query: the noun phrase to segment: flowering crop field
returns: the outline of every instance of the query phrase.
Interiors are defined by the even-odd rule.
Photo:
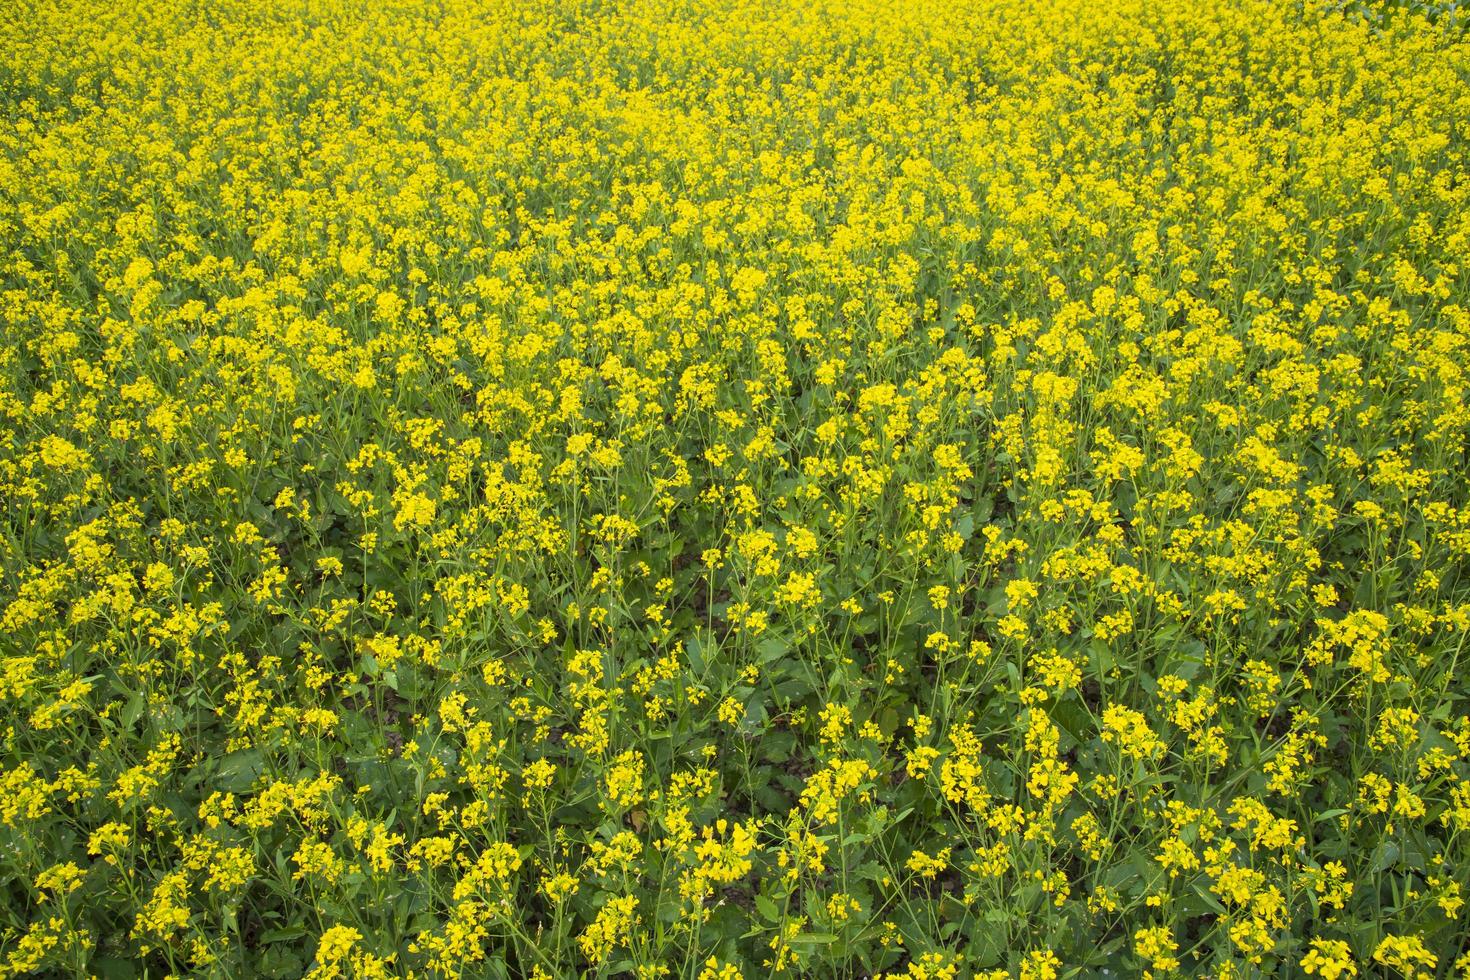
[[[1255,0],[523,0],[7,1],[0,16],[0,976],[131,978],[653,978],[1470,977],[1470,39],[1462,19]]]

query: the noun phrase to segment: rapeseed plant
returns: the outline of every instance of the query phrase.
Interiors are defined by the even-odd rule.
[[[383,1],[178,3],[7,5],[0,64],[0,976],[409,978],[1072,977],[1470,977],[1470,674],[1470,181],[1465,178],[1470,40],[1456,11],[1340,2],[988,0]]]

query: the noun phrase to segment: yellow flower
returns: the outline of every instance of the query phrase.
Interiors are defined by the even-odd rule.
[[[1319,974],[1326,980],[1334,980],[1356,976],[1358,971],[1349,947],[1344,941],[1319,939],[1312,939],[1309,951],[1299,963],[1306,974]]]
[[[638,899],[633,896],[621,896],[610,899],[596,915],[593,922],[578,938],[578,944],[584,955],[594,965],[601,963],[618,947],[626,945],[632,937],[634,928],[639,920],[637,915]]]
[[[348,975],[340,967],[363,937],[357,929],[337,924],[322,934],[318,942],[315,960],[318,965],[306,976],[312,980],[325,980]]]
[[[550,787],[556,772],[556,766],[544,757],[535,760],[527,766],[523,772],[523,780],[527,789],[545,789]]]
[[[905,865],[909,870],[925,879],[932,879],[949,867],[950,849],[945,848],[930,856],[919,850],[914,850]]]
[[[645,761],[641,754],[635,751],[629,751],[621,754],[616,758],[606,777],[605,787],[608,800],[618,806],[630,807],[644,800],[643,778]]]
[[[1177,970],[1181,962],[1175,954],[1178,948],[1171,931],[1167,926],[1160,925],[1143,928],[1136,931],[1133,936],[1135,953],[1155,970],[1168,971]]]

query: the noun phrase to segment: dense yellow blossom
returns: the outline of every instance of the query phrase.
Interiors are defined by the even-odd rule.
[[[739,977],[1470,976],[1464,912],[1470,881],[1470,265],[1470,32],[1452,3],[1081,0],[525,0],[284,0],[278,3],[7,3],[0,38],[0,773],[0,976],[412,978]]]

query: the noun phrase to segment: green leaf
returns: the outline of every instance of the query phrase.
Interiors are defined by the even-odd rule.
[[[302,924],[293,924],[283,927],[264,931],[260,936],[259,943],[266,945],[294,940],[304,937],[308,932]]]
[[[225,756],[215,777],[215,785],[220,791],[239,794],[250,790],[265,769],[265,762],[262,750],[259,747],[238,751]]]

